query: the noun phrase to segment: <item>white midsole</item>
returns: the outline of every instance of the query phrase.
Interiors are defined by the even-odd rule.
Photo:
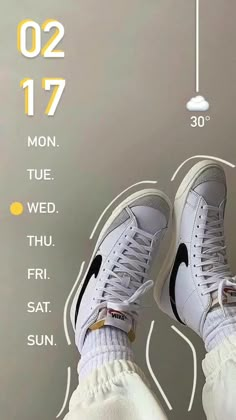
[[[156,189],[145,189],[134,193],[121,202],[114,210],[103,227],[100,233],[98,238],[92,255],[84,275],[80,283],[76,293],[73,299],[70,314],[71,312],[71,318],[73,318],[78,298],[82,288],[90,266],[96,254],[100,244],[109,228],[113,222],[125,208],[129,206],[138,199],[151,195],[156,195],[162,198],[166,201],[169,206],[171,212],[172,205],[167,195],[160,191]],[[72,321],[72,323],[74,329],[74,324]]]
[[[161,301],[162,291],[165,283],[168,279],[170,275],[176,256],[177,249],[179,244],[181,221],[183,212],[187,198],[192,186],[195,181],[201,174],[206,168],[217,167],[221,167],[215,161],[211,160],[204,160],[194,165],[184,178],[179,187],[176,194],[173,208],[172,227],[171,243],[170,244],[169,250],[165,258],[158,274],[154,289],[154,297],[156,301],[159,306],[161,305]]]

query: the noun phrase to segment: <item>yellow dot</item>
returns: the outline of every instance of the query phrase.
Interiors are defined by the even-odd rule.
[[[10,207],[10,211],[12,215],[18,216],[22,214],[24,210],[24,208],[22,204],[23,203],[17,202],[13,202]]]

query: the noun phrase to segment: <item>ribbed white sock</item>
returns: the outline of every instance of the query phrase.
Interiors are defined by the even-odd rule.
[[[106,326],[99,329],[92,331],[88,331],[85,340],[82,350],[81,354],[81,358],[78,366],[79,380],[83,379],[86,376],[93,370],[100,367],[105,364],[112,362],[116,360],[122,360],[133,361],[134,357],[127,334],[123,331],[114,327]]]
[[[233,334],[236,334],[236,306],[224,306],[225,315],[223,311],[220,307],[213,309],[208,313],[203,329],[203,338],[205,345],[206,350],[209,352],[218,345],[226,338]]]

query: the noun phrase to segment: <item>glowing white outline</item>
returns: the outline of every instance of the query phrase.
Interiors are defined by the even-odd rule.
[[[223,159],[217,157],[205,155],[196,155],[187,159],[183,162],[179,166],[173,175],[171,179],[173,182],[181,168],[189,161],[193,159],[211,159],[222,163],[227,165],[232,168],[235,168],[235,165]]]
[[[192,409],[192,407],[196,391],[197,377],[197,360],[196,351],[193,344],[192,343],[186,336],[173,325],[170,327],[182,338],[187,342],[190,347],[192,351],[193,357],[193,383],[192,390],[188,411],[189,413]]]
[[[67,383],[65,396],[63,404],[61,409],[57,415],[56,418],[59,418],[60,416],[63,412],[66,406],[68,400],[70,388],[71,380],[71,367],[68,367],[67,370]]]
[[[157,184],[158,181],[152,181],[149,180],[145,181],[141,181],[134,184],[125,189],[115,197],[103,211],[97,221],[89,238],[90,241],[93,237],[100,222],[103,217],[107,211],[116,200],[121,197],[124,193],[128,191],[134,187],[138,185],[145,184]]]
[[[69,336],[67,322],[67,311],[69,302],[72,295],[80,279],[84,267],[85,261],[83,261],[80,267],[79,273],[71,290],[66,301],[64,308],[64,313],[63,317],[64,329],[65,334],[68,345],[71,345],[71,341]]]
[[[167,406],[170,411],[173,409],[168,399],[163,390],[154,373],[151,366],[149,356],[149,351],[151,336],[155,322],[154,319],[151,323],[149,332],[146,343],[146,360],[147,366],[151,376],[163,398]]]

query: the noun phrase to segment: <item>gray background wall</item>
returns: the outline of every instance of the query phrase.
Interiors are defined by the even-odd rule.
[[[170,183],[171,175],[182,161],[195,154],[207,154],[236,162],[235,129],[236,60],[235,55],[236,28],[235,23],[236,5],[234,1],[209,0],[201,2],[201,91],[211,103],[211,120],[203,130],[190,128],[190,115],[185,108],[186,103],[194,93],[194,38],[195,1],[191,0],[91,0],[45,1],[11,0],[1,5],[4,12],[0,29],[1,54],[0,81],[1,86],[0,139],[1,170],[0,183],[0,245],[1,286],[0,323],[1,338],[0,359],[1,384],[0,401],[1,418],[9,420],[54,419],[62,404],[65,392],[67,365],[72,367],[72,390],[76,385],[76,367],[78,355],[73,345],[68,347],[65,339],[62,320],[64,304],[74,282],[83,259],[89,259],[94,243],[88,241],[88,237],[101,211],[118,193],[131,184],[144,179],[157,179],[159,188],[163,188],[173,198],[179,182],[190,165],[186,166],[174,183]],[[145,362],[145,343],[151,320],[156,320],[150,351],[152,366],[174,409],[169,415],[169,419],[204,419],[201,403],[201,392],[203,381],[201,366],[204,350],[200,339],[188,330],[183,331],[193,342],[198,352],[199,371],[197,393],[191,414],[187,412],[192,382],[192,357],[189,348],[170,328],[171,323],[159,312],[150,295],[147,300],[151,307],[143,312],[136,344],[137,361],[151,380]],[[64,60],[47,60],[40,57],[30,60],[19,55],[16,48],[16,29],[19,21],[29,17],[40,23],[49,18],[55,18],[64,23],[66,34],[61,45],[67,54]],[[47,96],[39,89],[40,78],[47,77],[65,77],[67,86],[56,114],[52,119],[42,115]],[[52,216],[24,214],[17,218],[10,215],[9,204],[16,199],[25,204],[29,201],[55,201],[59,213]],[[229,192],[226,226],[232,269],[235,269],[234,231],[235,199],[235,170],[226,168]],[[37,113],[32,119],[23,115],[23,94],[18,82],[25,77],[34,77],[38,84],[36,101]],[[55,149],[27,149],[27,135],[56,135],[60,147]],[[52,168],[55,179],[52,183],[29,182],[26,168]],[[44,348],[27,346],[27,334],[54,334],[57,346]],[[56,245],[52,248],[28,248],[27,234],[52,234]],[[46,266],[51,279],[47,281],[27,281],[27,267]],[[27,314],[27,302],[50,300],[52,312],[48,314]]]

